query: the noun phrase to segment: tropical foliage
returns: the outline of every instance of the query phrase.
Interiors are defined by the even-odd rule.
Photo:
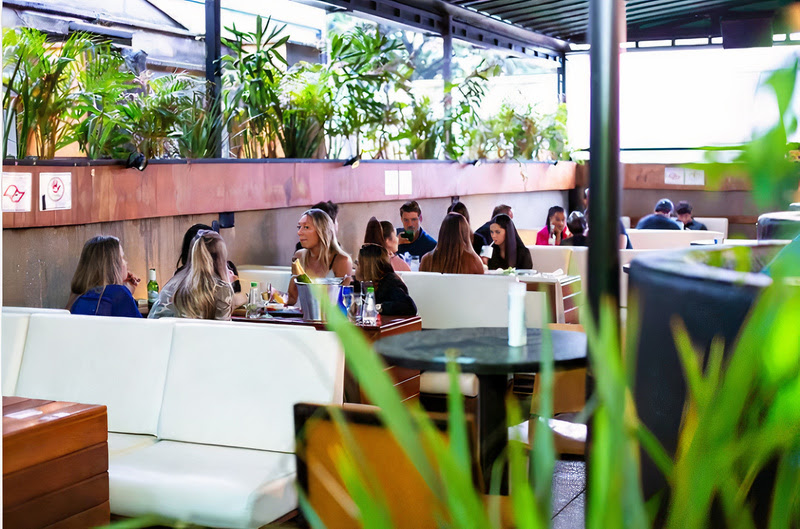
[[[430,94],[416,93],[410,81],[442,60],[416,49],[403,32],[383,31],[379,26],[361,25],[333,35],[326,48],[327,64],[300,62],[290,66],[283,53],[289,39],[284,26],[258,16],[254,31],[226,28],[232,37],[222,42],[232,53],[221,58],[223,87],[218,95],[212,95],[203,80],[180,72],[158,76],[148,70],[135,76],[112,45],[76,33],[62,42],[51,41],[45,34],[25,27],[4,31],[4,146],[16,137],[15,157],[33,155],[51,159],[60,148],[75,142],[89,158],[125,158],[134,150],[148,157],[215,157],[223,148],[221,137],[226,137],[227,154],[243,158],[299,158],[352,157],[432,159],[445,157],[453,160],[496,159],[539,160],[568,158],[563,109],[553,116],[538,115],[533,108],[519,109],[502,108],[498,116],[485,116],[480,111],[490,78],[500,74],[499,64],[482,64],[445,88],[451,103],[445,107]]]

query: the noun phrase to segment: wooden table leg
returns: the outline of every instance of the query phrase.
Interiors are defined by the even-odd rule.
[[[508,444],[508,438],[505,401],[508,379],[506,374],[500,375],[479,375],[478,418],[480,463],[483,475],[485,492],[490,492],[492,469],[496,461],[500,460]],[[508,494],[508,468],[507,461],[504,461],[500,489],[500,494]]]

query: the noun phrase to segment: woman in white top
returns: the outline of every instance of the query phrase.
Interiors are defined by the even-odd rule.
[[[199,230],[192,241],[187,262],[166,284],[159,294],[158,300],[150,310],[148,318],[173,317],[203,319],[230,320],[232,312],[233,289],[230,282],[226,246],[220,235],[213,231]]]
[[[333,222],[325,212],[319,209],[309,209],[303,213],[298,223],[298,236],[302,248],[295,253],[293,260],[297,258],[310,278],[335,277],[342,277],[344,286],[349,284],[353,268],[353,264],[349,255],[343,251],[339,244],[336,236]],[[297,303],[297,286],[293,278],[289,285],[288,304],[293,305]]]

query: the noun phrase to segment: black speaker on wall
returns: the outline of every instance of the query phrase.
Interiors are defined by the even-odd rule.
[[[762,17],[758,18],[738,19],[721,20],[721,30],[724,49],[763,47],[772,47],[773,43],[773,21],[772,17]]]

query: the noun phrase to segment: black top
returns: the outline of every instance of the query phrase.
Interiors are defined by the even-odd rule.
[[[472,247],[476,254],[480,256],[482,251],[482,247],[487,244],[487,240],[483,236],[475,232],[473,235]],[[491,238],[487,239],[491,242]]]
[[[448,349],[455,349],[457,354],[456,361],[461,371],[486,375],[538,371],[543,343],[542,329],[532,328],[527,329],[527,345],[519,347],[508,347],[508,328],[460,328],[419,331],[383,338],[374,344],[375,350],[394,365],[416,369],[445,371],[447,361],[445,353]],[[574,331],[551,331],[552,347],[555,365],[560,369],[586,366],[586,334]]]
[[[381,314],[389,316],[414,316],[418,313],[415,303],[409,295],[407,287],[401,279],[394,273],[386,275],[378,284],[375,293],[376,299],[376,303],[381,304]]]
[[[693,230],[707,230],[707,228],[704,224],[697,221],[693,219],[692,221],[687,224],[685,224],[684,229]]]
[[[653,213],[642,218],[637,225],[635,229],[657,229],[676,230],[680,230],[681,228],[678,223],[665,216]]]
[[[475,234],[481,236],[487,245],[492,243],[491,235],[490,234],[490,230],[491,220],[490,220],[476,230],[475,229]],[[475,252],[480,255],[480,250]]]
[[[518,269],[532,269],[533,267],[532,259],[530,251],[527,247],[517,247],[517,263],[508,263],[507,259],[500,256],[500,249],[496,244],[492,244],[493,253],[487,264],[489,270],[504,269],[511,267]]]
[[[563,239],[560,245],[563,246],[588,246],[588,237],[582,234],[578,234],[566,239]]]

